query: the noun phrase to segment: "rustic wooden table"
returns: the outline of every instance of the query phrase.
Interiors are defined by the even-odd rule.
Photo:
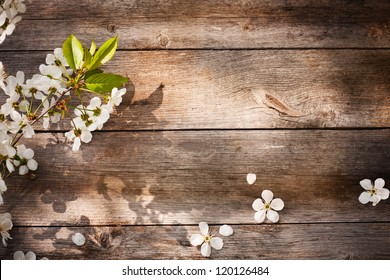
[[[34,251],[39,258],[62,259],[202,259],[199,249],[190,245],[189,237],[198,231],[198,222],[206,221],[216,230],[220,224],[231,224],[236,232],[226,239],[222,251],[212,251],[212,259],[390,259],[390,200],[382,201],[375,207],[359,203],[360,180],[382,178],[390,185],[390,3],[386,0],[358,1],[327,0],[319,1],[262,1],[240,0],[173,1],[165,0],[141,1],[26,1],[27,11],[13,33],[0,48],[0,59],[12,75],[22,69],[28,77],[37,72],[47,53],[60,46],[69,34],[73,33],[86,43],[93,38],[100,44],[111,36],[119,35],[118,55],[106,66],[107,70],[129,77],[128,92],[122,105],[102,131],[94,134],[93,142],[73,153],[62,135],[69,127],[66,121],[57,129],[42,131],[26,143],[34,149],[39,166],[35,180],[17,176],[8,181],[9,190],[4,194],[5,203],[0,210],[12,213],[14,223],[8,248],[0,247],[0,258],[9,260],[16,250]],[[264,189],[270,189],[286,203],[277,224],[255,222],[251,205]],[[81,247],[75,246],[70,238],[75,232],[82,232],[88,241]],[[258,174],[256,184],[248,185],[245,175],[250,172]]]

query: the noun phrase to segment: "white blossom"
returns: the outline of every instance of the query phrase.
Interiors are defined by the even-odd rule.
[[[222,249],[223,245],[223,240],[219,237],[214,237],[216,236],[210,234],[208,224],[204,222],[200,222],[202,223],[199,223],[199,227],[201,234],[193,234],[190,238],[190,242],[193,246],[197,246],[201,245],[201,254],[205,257],[209,257],[211,254],[211,248],[218,250]]]
[[[14,159],[14,165],[19,168],[19,175],[26,175],[29,171],[30,170],[34,171],[38,168],[38,163],[33,159],[34,155],[34,151],[30,148],[26,148],[25,145],[19,145],[17,148],[17,153],[18,159]]]
[[[6,36],[11,35],[13,32],[15,28],[16,23],[17,23],[22,19],[21,16],[17,16],[18,14],[23,13],[26,11],[26,7],[24,3],[23,4],[24,0],[6,0],[0,2],[0,44],[5,40]]]
[[[118,88],[113,88],[111,92],[111,94],[108,98],[108,101],[106,105],[102,106],[103,108],[107,109],[109,113],[112,113],[113,111],[113,107],[115,106],[119,106],[122,101],[122,97],[126,92],[126,88],[121,88],[123,89],[118,90]]]
[[[2,237],[2,241],[5,247],[6,245],[7,247],[7,241],[8,239],[12,239],[9,234],[8,231],[12,229],[13,225],[11,220],[12,218],[10,213],[5,213],[0,215],[0,232]]]
[[[30,251],[28,251],[25,255],[23,251],[16,251],[13,256],[14,258],[14,260],[36,260],[36,254],[34,252]],[[49,259],[45,257],[40,260],[47,260]]]
[[[62,48],[57,48],[55,49],[54,50],[54,54],[48,54],[46,58],[46,64],[49,65],[54,65],[61,68],[65,69],[65,67],[69,66],[69,65],[64,56]]]
[[[375,180],[374,184],[372,184],[371,180],[367,179],[360,181],[360,185],[366,190],[359,195],[359,201],[363,204],[367,204],[368,202],[372,202],[372,205],[375,206],[381,201],[379,200],[384,200],[388,198],[389,196],[389,190],[383,187],[385,186],[385,181],[381,178],[379,178]]]
[[[2,194],[7,190],[7,186],[6,186],[5,182],[1,176],[0,177],[0,205],[2,205],[4,203],[3,200]]]
[[[92,135],[90,131],[81,118],[75,118],[72,123],[73,127],[73,129],[65,134],[65,135],[69,141],[73,142],[72,150],[74,151],[78,151],[81,144],[81,141],[85,143],[89,143],[92,139]]]
[[[56,103],[55,97],[54,99],[53,96],[50,102],[50,103],[46,100],[43,104],[43,111],[47,111],[43,117],[43,128],[48,129],[50,125],[50,123],[57,123],[59,122],[61,118],[61,114],[59,112],[55,112],[54,109],[50,109],[49,111],[49,108],[52,108]]]
[[[18,113],[17,111],[12,111],[10,116],[13,121],[11,124],[11,128],[10,131],[15,134],[21,129],[24,137],[27,138],[32,138],[32,137],[35,133],[26,115]]]
[[[254,217],[257,222],[262,223],[265,219],[266,216],[271,222],[276,223],[279,219],[279,214],[275,211],[281,211],[284,207],[284,202],[279,198],[277,198],[273,199],[273,193],[269,190],[264,190],[261,195],[262,199],[258,198],[253,202],[252,206],[253,208],[256,212]]]
[[[57,79],[61,77],[62,75],[62,70],[58,67],[54,65],[47,65],[41,64],[39,67],[39,69],[42,75],[47,76],[52,79]]]
[[[0,62],[0,88],[5,92],[7,91],[6,87],[4,83],[4,81],[6,77],[6,75],[3,64],[4,63]]]

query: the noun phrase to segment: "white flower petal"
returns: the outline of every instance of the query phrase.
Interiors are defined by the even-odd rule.
[[[248,173],[246,179],[249,185],[251,185],[255,183],[256,179],[256,174],[250,173]]]
[[[382,188],[377,191],[377,195],[383,200],[387,199],[388,197],[389,199],[389,195],[390,191],[389,190],[385,188]]]
[[[370,199],[370,202],[374,203],[373,204],[373,206],[375,206],[380,202],[381,198],[380,196],[376,195],[372,195]]]
[[[79,150],[81,143],[79,136],[78,138],[77,136],[74,140],[72,148],[72,152],[73,150],[74,152]]]
[[[38,166],[38,164],[34,159],[30,159],[27,163],[28,170],[29,169],[33,171],[37,170]]]
[[[8,231],[12,229],[13,225],[12,221],[10,221],[12,220],[7,218],[5,219],[2,221],[1,220],[0,226],[1,224],[2,231]]]
[[[271,202],[273,198],[273,194],[272,191],[268,190],[264,190],[261,195],[264,200],[266,203],[270,203]]]
[[[204,240],[203,236],[200,234],[192,234],[190,240],[191,245],[196,246],[198,246],[202,244]]]
[[[370,201],[371,195],[369,192],[365,191],[361,193],[359,197],[359,200],[362,204],[366,204]]]
[[[32,159],[34,156],[34,151],[31,149],[30,148],[26,149],[23,153],[23,157],[26,159]]]
[[[219,234],[221,234],[223,236],[229,236],[233,234],[233,230],[231,226],[227,225],[222,225],[224,226],[221,226],[219,230]]]
[[[81,246],[85,244],[85,237],[80,233],[76,233],[72,236],[72,240],[77,246]]]
[[[257,212],[256,212],[254,216],[255,220],[260,223],[261,223],[265,220],[266,212],[265,210],[261,210]]]
[[[20,166],[19,169],[19,175],[20,175],[22,176],[27,174],[29,170],[27,167],[28,166],[22,165],[24,166]]]
[[[200,232],[201,232],[203,236],[208,235],[209,231],[209,227],[207,223],[203,222],[201,222],[200,224],[199,222],[199,226]]]
[[[85,143],[89,143],[91,141],[92,137],[92,136],[91,132],[87,130],[83,130],[83,131],[80,137],[83,142]]]
[[[360,181],[360,185],[366,190],[368,190],[372,189],[372,185],[371,180],[367,179],[363,179],[365,180]]]
[[[384,187],[385,185],[385,181],[381,178],[377,178],[379,179],[376,179],[374,183],[374,187],[377,189],[380,189]]]
[[[207,243],[203,243],[201,247],[201,252],[202,256],[207,257],[209,257],[211,254],[211,246]]]
[[[223,245],[223,240],[219,237],[213,237],[210,241],[210,243],[211,247],[217,250],[218,250],[222,249]]]
[[[272,209],[279,211],[283,209],[284,207],[284,202],[279,198],[275,198],[277,199],[273,199],[270,205]]]
[[[256,211],[260,211],[260,210],[264,209],[264,205],[263,201],[259,198],[257,198],[252,204],[252,208]]]
[[[25,260],[25,256],[23,252],[21,251],[16,251],[13,256],[14,260]]]
[[[267,213],[267,217],[271,222],[276,223],[279,219],[279,215],[276,211],[272,210],[268,210]]]
[[[26,260],[36,260],[36,254],[34,252],[30,251],[28,252],[27,252],[25,256]]]

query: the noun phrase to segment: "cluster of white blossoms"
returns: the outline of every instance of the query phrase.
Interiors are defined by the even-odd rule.
[[[107,103],[103,103],[99,97],[95,97],[90,100],[90,104],[87,106],[80,105],[75,108],[74,113],[77,117],[72,119],[72,125],[73,129],[65,134],[65,135],[69,141],[73,142],[72,150],[75,151],[79,150],[81,142],[88,143],[91,141],[92,137],[91,131],[100,130],[103,126],[108,120],[110,115],[113,111],[114,106],[118,106],[122,101],[122,97],[126,92],[125,88],[118,90],[117,88],[113,88],[113,89]]]
[[[113,56],[117,47],[117,37],[109,39],[98,49],[93,41],[89,50],[82,46],[76,37],[72,34],[64,43],[62,48],[56,48],[53,53],[47,55],[45,64],[39,65],[39,73],[26,80],[23,71],[18,71],[15,76],[7,75],[0,61],[0,94],[2,90],[5,101],[0,107],[0,204],[3,204],[3,195],[7,188],[5,179],[14,173],[25,175],[37,170],[38,164],[34,157],[35,151],[18,142],[23,138],[32,138],[37,128],[49,129],[52,124],[56,124],[65,117],[69,117],[72,129],[65,134],[67,140],[73,144],[72,148],[73,152],[79,150],[81,142],[88,143],[92,138],[91,131],[100,130],[107,121],[114,110],[122,101],[122,97],[126,92],[125,88],[117,89],[129,80],[119,75],[103,72],[99,67],[110,60]],[[4,14],[9,20],[9,15],[14,16],[16,12],[24,10],[22,1],[0,1],[3,10],[0,16],[0,24],[3,20]],[[8,232],[12,227],[11,216],[8,212],[0,216],[0,230],[4,246],[10,237]],[[84,104],[86,99],[90,99],[89,104]],[[8,19],[4,21],[8,27]],[[80,239],[77,244],[81,244]]]
[[[0,45],[4,41],[6,37],[12,34],[15,28],[16,23],[18,23],[22,18],[18,14],[26,12],[26,7],[23,0],[0,0]]]

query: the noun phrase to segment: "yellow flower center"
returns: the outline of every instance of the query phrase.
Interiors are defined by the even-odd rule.
[[[204,242],[209,243],[211,240],[211,236],[210,235],[206,235],[205,237],[204,235]]]
[[[376,195],[376,191],[378,191],[376,189],[372,189],[367,192],[369,192],[371,196]]]
[[[266,210],[270,210],[271,209],[270,204],[266,203],[264,205],[264,209]]]

